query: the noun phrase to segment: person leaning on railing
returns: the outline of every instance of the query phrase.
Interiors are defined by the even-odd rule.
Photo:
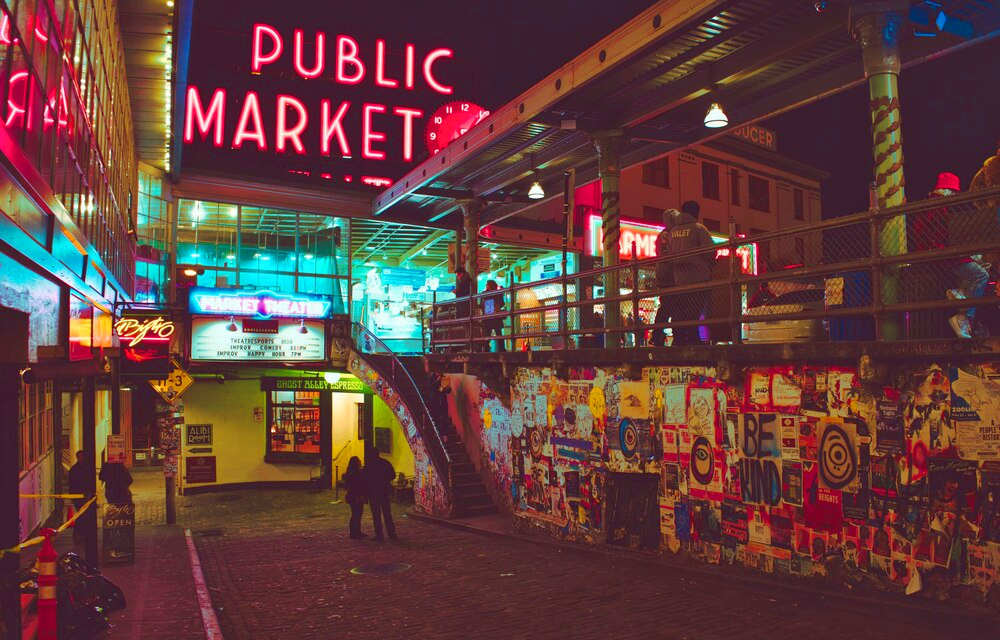
[[[674,283],[672,265],[668,260],[663,259],[670,254],[670,233],[675,219],[679,212],[675,209],[669,209],[664,211],[663,215],[665,227],[656,238],[655,244],[657,257],[662,259],[655,265],[655,285],[660,289],[671,287]],[[665,294],[659,297],[659,304],[654,320],[654,324],[660,324],[668,322],[670,318],[669,295]],[[650,342],[651,346],[663,346],[665,342],[665,329],[658,328],[653,330]]]
[[[690,200],[683,203],[680,210],[674,218],[675,222],[670,232],[669,251],[672,255],[687,251],[715,246],[707,228],[697,221],[701,206],[696,201]],[[706,251],[673,262],[673,278],[676,286],[706,282],[710,279],[715,252]],[[669,303],[674,321],[698,320],[706,313],[710,294],[706,289],[675,294],[671,295]],[[698,325],[673,328],[674,346],[699,344],[701,342]]]

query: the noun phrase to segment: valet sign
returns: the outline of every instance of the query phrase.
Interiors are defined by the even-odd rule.
[[[326,329],[324,321],[330,314],[332,300],[327,296],[304,294],[287,294],[269,291],[243,291],[195,287],[190,290],[189,309],[192,315],[190,348],[192,361],[322,362],[326,357]]]

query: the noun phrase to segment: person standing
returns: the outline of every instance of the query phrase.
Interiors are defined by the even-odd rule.
[[[350,539],[360,539],[368,536],[361,531],[361,521],[365,498],[365,479],[360,458],[352,455],[342,479],[347,491],[345,500],[351,509],[351,516],[349,525]]]
[[[505,309],[504,300],[504,295],[500,292],[498,283],[494,280],[489,280],[486,285],[486,291],[495,293],[486,297],[483,301],[483,315],[488,317],[483,323],[486,336],[491,338],[494,334],[499,337],[496,341],[497,347],[496,351],[505,353],[506,349],[503,333],[504,321],[501,311]],[[487,349],[490,350],[491,345],[487,345]]]
[[[664,210],[663,216],[665,228],[658,234],[655,243],[657,258],[664,258],[670,254],[670,233],[675,219],[679,212],[674,209]],[[667,260],[662,260],[656,263],[655,272],[655,281],[657,288],[663,289],[674,285],[673,271],[671,262]],[[669,295],[664,294],[659,296],[659,305],[654,320],[654,324],[666,323],[670,320]],[[665,329],[657,328],[653,330],[650,342],[651,346],[665,346]]]
[[[683,203],[680,210],[674,218],[674,224],[670,232],[669,247],[670,255],[697,249],[706,249],[715,245],[706,227],[698,222],[700,206],[696,201],[690,200]],[[707,282],[710,278],[716,252],[707,250],[684,258],[673,261],[673,284],[677,286]],[[698,320],[706,311],[709,298],[709,290],[699,290],[672,295],[669,304],[675,321]],[[699,326],[688,326],[674,329],[674,345],[691,345],[700,343]]]
[[[132,477],[123,463],[111,462],[106,462],[102,465],[99,478],[105,484],[105,492],[107,504],[132,504],[132,496],[129,487],[133,481]]]
[[[457,301],[455,305],[454,319],[465,319],[470,317],[472,300],[468,299],[472,292],[472,280],[470,275],[466,269],[460,266],[456,269],[454,294]],[[472,336],[468,335],[468,325],[464,322],[462,326],[458,327],[458,331],[450,331],[448,332],[453,338],[461,336],[471,340]]]
[[[81,494],[86,497],[72,499],[74,509],[77,513],[87,501],[87,481],[84,457],[84,451],[76,451],[76,463],[69,468],[68,473],[68,491],[72,494]],[[86,528],[78,521],[78,526],[74,526],[73,533],[73,537],[74,541],[83,541],[86,535]]]
[[[373,521],[373,525],[375,533],[375,541],[384,541],[382,521],[384,517],[386,531],[390,540],[397,540],[395,526],[392,518],[390,501],[391,485],[395,477],[395,471],[390,462],[381,457],[379,452],[376,448],[372,447],[367,450],[364,468],[365,486]]]

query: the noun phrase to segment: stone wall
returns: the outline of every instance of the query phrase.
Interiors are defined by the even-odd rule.
[[[482,459],[493,467],[489,477],[523,526],[540,526],[562,539],[692,556],[710,563],[742,565],[777,574],[828,579],[933,597],[971,600],[997,598],[997,568],[1000,563],[1000,365],[956,366],[947,363],[898,369],[891,383],[862,384],[853,368],[786,366],[747,368],[734,383],[717,380],[713,367],[645,367],[638,378],[628,379],[623,369],[571,368],[565,381],[549,369],[521,368],[514,374],[509,410],[484,386],[479,395]]]

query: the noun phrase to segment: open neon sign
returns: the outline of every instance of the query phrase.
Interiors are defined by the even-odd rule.
[[[282,93],[276,96],[274,121],[265,126],[260,97],[255,91],[246,91],[234,129],[226,122],[227,101],[231,99],[225,88],[215,88],[211,93],[191,84],[186,93],[184,141],[207,140],[217,148],[225,148],[227,141],[234,150],[253,145],[259,151],[273,150],[282,153],[334,155],[349,158],[357,155],[370,160],[388,160],[388,153],[384,145],[389,142],[384,127],[388,118],[398,118],[402,126],[402,139],[398,148],[403,161],[413,161],[414,122],[425,115],[421,108],[371,102],[355,103],[349,100],[334,101],[322,98],[317,105],[307,106],[300,98]],[[381,88],[411,91],[423,85],[440,94],[451,95],[454,88],[439,80],[436,66],[455,55],[451,49],[437,47],[421,54],[413,44],[404,44],[401,68],[390,69],[386,41],[376,38],[373,50],[364,51],[358,41],[346,34],[330,38],[322,31],[315,31],[307,44],[312,56],[306,55],[307,37],[302,29],[295,29],[290,40],[270,24],[254,24],[250,57],[251,73],[257,75],[283,58],[289,48],[295,73],[304,80],[326,77],[341,85],[359,85],[367,81]],[[348,113],[361,115],[361,131],[350,131],[346,123]],[[310,138],[305,135],[311,121],[318,117],[319,124]]]
[[[637,259],[657,257],[656,238],[666,227],[649,223],[620,219],[619,258],[630,260],[632,256],[632,244],[635,243]],[[603,235],[601,227],[602,220],[600,216],[591,214],[586,221],[589,240],[589,253],[593,256],[601,256],[603,249]],[[749,275],[757,275],[756,243],[737,246],[736,253],[740,260],[741,273]],[[716,258],[729,257],[729,249],[724,247],[717,250]],[[712,234],[713,241],[717,244],[726,243],[728,237]]]
[[[237,292],[226,290],[199,288],[191,289],[189,300],[189,311],[194,314],[253,316],[264,318],[278,317],[285,318],[327,318],[331,310],[332,303],[327,297],[315,295],[297,294],[284,294],[268,291],[246,292]]]

